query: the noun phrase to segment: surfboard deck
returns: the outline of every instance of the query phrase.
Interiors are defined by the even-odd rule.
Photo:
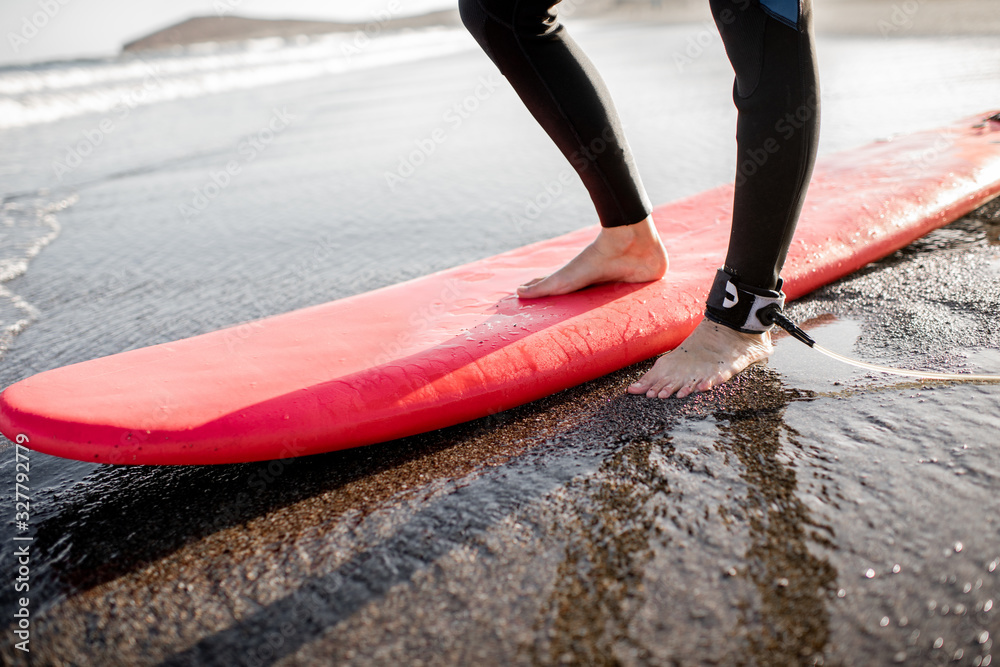
[[[124,464],[218,464],[300,456],[372,444],[460,423],[545,397],[676,347],[700,321],[713,274],[723,261],[728,238],[733,190],[730,184],[657,208],[653,214],[672,260],[667,278],[653,283],[600,285],[566,296],[519,301],[514,286],[560,267],[595,237],[596,226],[375,291],[166,344],[139,349],[43,372],[14,384],[0,394],[0,432],[37,451],[83,461]],[[818,164],[783,274],[786,292],[791,300],[852,272],[980,206],[1000,192],[1000,122],[985,114],[933,131],[913,134],[828,157]]]

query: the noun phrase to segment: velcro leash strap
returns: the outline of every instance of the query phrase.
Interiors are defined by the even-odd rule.
[[[763,333],[773,328],[773,324],[765,324],[757,317],[761,310],[773,304],[777,304],[779,309],[784,307],[785,295],[781,290],[781,280],[775,290],[767,290],[743,284],[724,270],[719,268],[707,300],[705,316],[710,320],[744,333]]]

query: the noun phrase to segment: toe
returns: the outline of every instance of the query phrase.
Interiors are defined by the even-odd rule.
[[[675,396],[678,398],[684,398],[699,391],[698,387],[700,383],[700,378],[689,376],[677,381],[674,386]]]
[[[692,393],[695,380],[694,380],[688,378],[677,382],[674,388],[675,392],[677,398],[684,398]]]
[[[567,285],[565,280],[555,273],[553,275],[538,279],[518,288],[518,296],[526,298],[536,298],[566,294],[574,290],[573,285]]]
[[[628,386],[627,392],[631,394],[642,394],[646,392],[649,387],[640,380],[640,381],[635,382]]]
[[[649,398],[653,398],[657,397],[663,388],[664,384],[663,382],[657,382],[652,385],[646,392],[646,396]]]
[[[533,286],[545,279],[543,275],[542,277],[537,277],[521,285],[522,288],[525,288]]]
[[[698,387],[698,391],[707,391],[728,381],[732,377],[732,373],[724,371],[720,371],[701,382]]]
[[[667,398],[675,392],[676,388],[673,382],[671,382],[669,377],[663,379],[655,384],[651,388],[647,394],[648,397],[653,398]]]
[[[644,374],[640,379],[629,386],[627,391],[632,394],[645,394],[651,390],[656,383],[656,377],[654,374],[655,366]]]
[[[530,281],[526,284],[522,285],[517,288],[517,293],[519,297],[530,298],[534,298],[542,295],[539,286],[545,279],[543,276]]]
[[[665,383],[658,393],[657,397],[663,399],[670,398],[671,396],[676,394],[678,397],[682,397],[680,391],[682,388],[682,384],[678,382],[674,381],[675,382]]]

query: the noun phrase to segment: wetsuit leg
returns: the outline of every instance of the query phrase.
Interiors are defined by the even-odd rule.
[[[608,227],[634,224],[646,218],[652,209],[642,184],[611,97],[595,68],[568,34],[556,15],[556,0],[459,0],[462,21],[510,83],[533,115],[577,171],[594,202],[602,225]]]
[[[819,118],[818,78],[812,30],[811,0],[710,0],[712,10],[736,75],[734,98],[738,111],[737,142],[738,161],[732,230],[725,267],[726,271],[746,285],[765,290],[776,289],[812,171],[818,140]]]

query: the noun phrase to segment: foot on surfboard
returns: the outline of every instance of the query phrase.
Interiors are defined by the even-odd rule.
[[[549,276],[538,278],[518,288],[517,293],[520,298],[535,298],[566,294],[594,284],[606,282],[648,282],[661,279],[669,268],[667,255],[650,216],[637,224],[618,227],[603,228],[596,239],[567,264]]]

